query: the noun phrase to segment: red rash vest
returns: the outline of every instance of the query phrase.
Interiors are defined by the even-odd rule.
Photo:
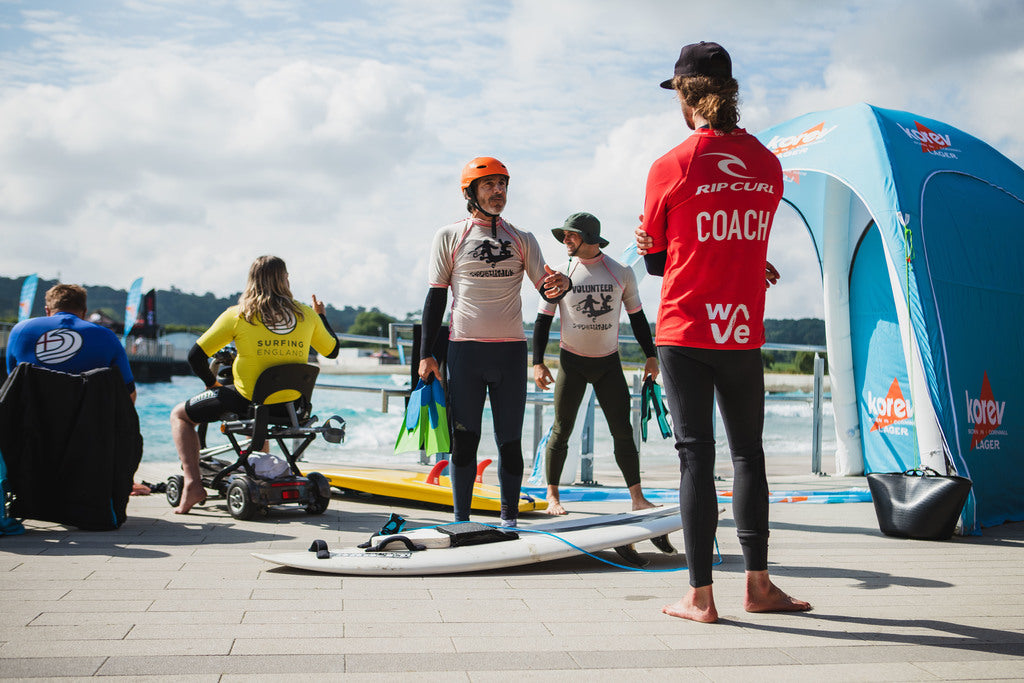
[[[716,349],[746,349],[762,347],[764,340],[765,269],[768,240],[772,221],[783,192],[782,168],[777,158],[754,137],[741,128],[725,134],[703,127],[653,164],[648,177],[642,227],[655,241],[649,253],[667,252],[657,323],[657,344]]]

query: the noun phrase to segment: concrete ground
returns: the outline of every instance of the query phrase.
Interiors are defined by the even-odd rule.
[[[813,612],[793,615],[747,614],[741,609],[743,568],[730,508],[723,513],[718,536],[724,561],[714,572],[720,622],[710,626],[667,617],[659,609],[683,595],[687,582],[684,557],[663,555],[646,542],[636,548],[650,558],[653,572],[625,571],[582,557],[498,571],[424,578],[348,577],[277,568],[251,557],[253,551],[304,549],[317,537],[335,547],[362,542],[397,511],[413,526],[450,521],[450,512],[389,500],[336,495],[326,515],[315,517],[291,510],[243,523],[230,518],[220,501],[211,501],[187,516],[175,516],[161,494],[131,499],[127,523],[116,532],[84,532],[29,520],[26,535],[0,538],[0,677],[21,679],[106,677],[205,680],[255,680],[276,678],[382,680],[415,673],[418,681],[651,680],[767,681],[774,680],[884,681],[1024,679],[1024,523],[987,529],[984,536],[933,542],[894,539],[880,535],[871,503],[772,504],[771,573],[783,589],[814,604]],[[813,477],[798,467],[775,467],[769,472],[773,490],[864,487],[863,478]],[[573,515],[619,512],[626,503],[569,504]],[[159,482],[175,469],[168,464],[144,465],[139,478]],[[644,473],[649,486],[672,485],[672,473]],[[521,522],[547,519],[542,513]]]

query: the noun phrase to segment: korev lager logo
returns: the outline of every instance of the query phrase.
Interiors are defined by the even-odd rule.
[[[1002,425],[1006,405],[1005,401],[1000,402],[995,400],[986,372],[985,371],[979,397],[975,399],[970,396],[969,392],[965,391],[968,424],[973,426],[970,432],[972,436],[970,450],[977,448],[985,450],[999,450],[1000,442],[996,439],[988,439],[993,435],[1005,435],[1007,431],[999,429]]]
[[[909,435],[909,430],[902,426],[892,426],[897,422],[913,418],[912,406],[905,400],[897,378],[894,378],[886,396],[882,398],[877,398],[869,391],[867,397],[868,410],[876,416],[870,431],[880,430],[884,433],[905,436]]]

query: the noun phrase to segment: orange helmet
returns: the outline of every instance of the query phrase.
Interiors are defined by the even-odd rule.
[[[490,157],[477,157],[472,160],[464,167],[461,177],[461,189],[466,190],[474,180],[490,175],[503,175],[510,178],[509,173],[505,165],[497,159]]]

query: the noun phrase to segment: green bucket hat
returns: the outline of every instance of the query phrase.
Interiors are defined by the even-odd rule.
[[[552,229],[553,236],[560,242],[564,242],[565,231],[579,233],[584,243],[589,244],[595,244],[602,248],[606,247],[610,242],[600,236],[600,221],[590,213],[580,212],[570,215],[561,227]]]

